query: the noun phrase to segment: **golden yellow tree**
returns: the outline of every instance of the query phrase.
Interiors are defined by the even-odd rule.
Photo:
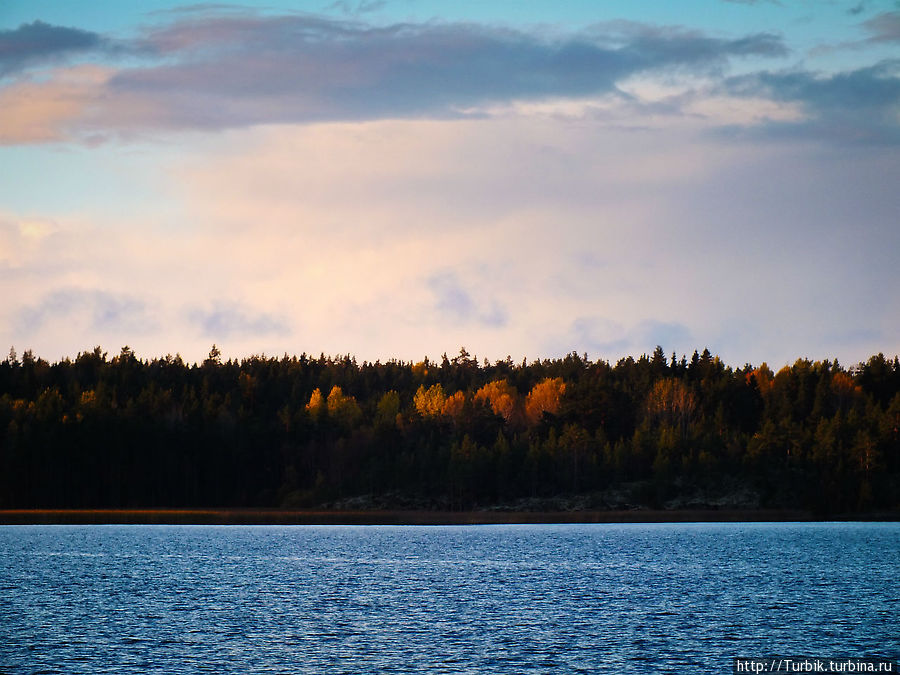
[[[396,425],[400,409],[400,396],[395,390],[391,390],[382,395],[377,405],[375,420],[376,427],[388,427]]]
[[[341,388],[335,385],[332,389],[327,398],[327,409],[330,418],[334,420],[339,424],[346,427],[351,427],[359,420],[362,414],[355,397],[344,395]]]
[[[424,385],[420,385],[414,396],[413,402],[416,410],[421,416],[431,418],[440,416],[446,397],[440,383],[431,386],[426,389]]]
[[[325,400],[319,388],[315,388],[311,394],[309,401],[306,406],[306,409],[312,419],[317,419],[321,416],[321,412],[325,409]]]

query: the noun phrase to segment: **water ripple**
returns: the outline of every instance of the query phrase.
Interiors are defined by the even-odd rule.
[[[900,655],[898,524],[714,524],[422,527],[0,526],[0,672],[7,673],[375,673],[669,673],[730,672],[733,656],[773,654]]]

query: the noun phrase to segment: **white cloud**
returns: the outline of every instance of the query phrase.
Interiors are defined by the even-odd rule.
[[[14,301],[3,311],[0,339],[54,357],[101,344],[111,351],[126,343],[147,356],[179,351],[188,359],[202,359],[214,341],[231,357],[257,353],[353,353],[362,359],[435,357],[463,346],[487,358],[555,356],[573,350],[611,359],[652,350],[657,343],[680,354],[708,346],[731,363],[791,361],[798,356],[839,357],[848,364],[878,350],[896,351],[900,292],[887,251],[900,247],[892,220],[890,180],[897,160],[859,151],[852,165],[812,148],[741,145],[699,133],[613,129],[598,121],[516,116],[512,118],[438,122],[406,121],[271,127],[225,135],[215,147],[206,140],[166,167],[183,227],[147,211],[128,223],[110,222],[100,214],[58,222],[32,242],[18,269],[5,269],[2,283]],[[68,290],[111,301],[106,323],[46,319],[39,331],[12,320]],[[23,217],[1,231],[22,245]],[[135,317],[146,320],[135,338]]]

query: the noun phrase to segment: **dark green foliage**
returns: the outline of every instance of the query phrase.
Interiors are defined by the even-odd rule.
[[[459,509],[576,495],[589,496],[601,507],[609,494],[624,494],[636,504],[659,507],[692,493],[731,487],[756,494],[760,506],[808,508],[825,513],[899,508],[900,496],[900,361],[879,355],[847,371],[836,362],[800,360],[774,374],[766,366],[731,369],[707,350],[679,360],[661,350],[613,364],[572,353],[563,359],[481,364],[466,351],[437,363],[358,363],[353,357],[257,357],[223,362],[215,345],[202,364],[186,364],[179,356],[142,361],[127,346],[112,358],[98,348],[52,365],[27,351],[18,359],[14,350],[0,365],[0,507],[312,506],[366,495],[370,504]],[[528,395],[540,383],[557,378],[565,385],[557,407],[526,414]],[[416,390],[440,384],[441,397],[426,415],[413,404]],[[476,394],[489,384],[494,392],[507,392],[504,401]],[[320,404],[310,405],[315,390]]]

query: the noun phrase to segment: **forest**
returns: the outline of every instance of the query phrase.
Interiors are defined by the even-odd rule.
[[[0,508],[277,507],[464,509],[761,508],[798,508],[826,514],[900,510],[900,360],[879,354],[847,369],[836,361],[800,359],[774,373],[767,365],[730,367],[707,350],[679,359],[659,347],[651,354],[612,363],[572,353],[560,359],[482,362],[462,348],[457,356],[418,362],[358,362],[354,357],[260,356],[225,361],[214,344],[203,363],[186,364],[180,356],[142,360],[127,347],[111,358],[100,347],[54,363],[12,349],[0,366]]]

